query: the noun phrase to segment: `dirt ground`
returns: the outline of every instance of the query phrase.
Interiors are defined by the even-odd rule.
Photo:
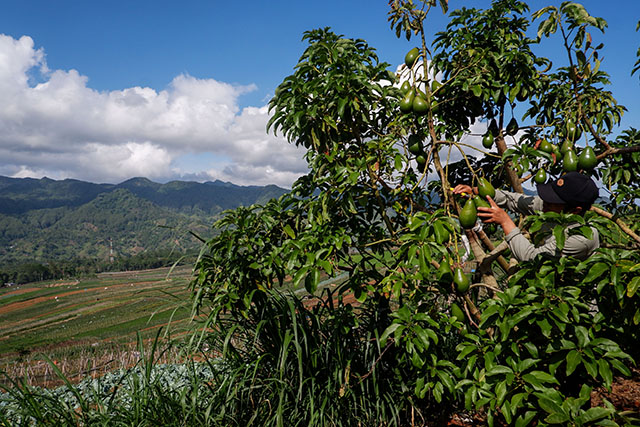
[[[633,369],[631,378],[619,377],[615,377],[611,392],[603,388],[597,389],[592,392],[591,399],[592,406],[599,406],[603,403],[603,398],[609,401],[619,410],[636,412],[640,417],[640,369]]]

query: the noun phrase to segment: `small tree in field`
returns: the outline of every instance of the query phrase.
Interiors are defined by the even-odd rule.
[[[451,12],[449,25],[428,47],[424,22],[437,6],[435,1],[391,0],[389,18],[393,31],[414,43],[396,76],[365,41],[346,38],[325,28],[304,33],[308,46],[291,76],[282,81],[269,105],[273,115],[268,127],[305,149],[310,172],[295,183],[290,193],[265,205],[232,210],[216,225],[222,232],[207,243],[196,265],[194,308],[209,313],[210,339],[218,344],[235,376],[225,382],[229,416],[266,423],[335,424],[408,424],[438,417],[462,408],[484,412],[490,425],[497,418],[514,425],[614,423],[625,420],[612,405],[589,408],[591,387],[611,384],[616,373],[629,375],[629,364],[638,358],[640,311],[640,238],[637,234],[640,191],[640,133],[632,128],[613,137],[624,111],[607,89],[608,75],[601,69],[599,36],[607,22],[590,15],[581,4],[567,2],[532,13],[522,0],[497,0],[486,10],[464,8]],[[452,195],[451,186],[463,182],[518,191],[540,174],[553,178],[576,168],[600,181],[603,200],[583,217],[543,213],[522,223],[534,236],[546,221],[558,224],[552,230],[561,246],[567,222],[581,222],[573,231],[589,236],[592,226],[598,229],[603,247],[586,260],[537,258],[520,264],[511,259],[501,231],[477,224],[466,199]],[[536,46],[555,33],[566,49],[566,63],[557,65],[535,54]],[[312,305],[282,293],[287,285],[318,297]],[[537,39],[526,36],[533,19],[538,24]],[[438,1],[446,13],[448,1]]]

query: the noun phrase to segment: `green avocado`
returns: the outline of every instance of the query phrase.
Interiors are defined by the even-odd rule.
[[[569,172],[576,171],[578,168],[578,157],[573,150],[569,150],[564,154],[563,161],[563,167],[564,171]]]
[[[404,97],[400,102],[400,110],[405,113],[408,113],[412,111],[412,107],[414,98],[415,97],[415,93],[413,89],[411,89]]]
[[[400,90],[401,88],[401,92],[405,95],[412,89],[412,87],[408,80],[405,80],[402,84]]]
[[[544,184],[547,180],[547,174],[545,170],[546,169],[540,168],[537,172],[534,177],[534,181],[538,184]]]
[[[463,228],[471,228],[475,225],[477,218],[477,210],[473,200],[469,199],[461,210],[459,216],[460,223]]]
[[[488,127],[488,132],[495,137],[498,136],[499,132],[499,131],[496,120],[494,119],[492,119]]]
[[[426,172],[425,171],[427,163],[427,160],[424,154],[420,154],[416,157],[416,161],[418,165],[418,169],[420,173]]]
[[[463,311],[460,307],[459,305],[454,302],[454,303],[451,304],[450,309],[451,315],[457,320],[461,322],[465,322],[465,315]]]
[[[489,149],[493,146],[494,140],[494,139],[493,135],[489,132],[487,132],[483,137],[482,142],[483,146],[488,149]]]
[[[509,122],[507,125],[506,129],[506,133],[513,136],[514,135],[518,132],[519,128],[519,126],[517,121],[514,116]]]
[[[405,59],[405,65],[411,69],[418,58],[420,54],[419,48],[415,47],[412,49],[406,54]]]
[[[419,115],[423,115],[427,113],[429,108],[427,101],[419,94],[415,96],[413,100],[412,107],[413,112]]]
[[[468,291],[470,286],[470,280],[468,276],[463,272],[462,268],[456,267],[453,272],[453,279],[456,289],[460,293],[464,293]]]
[[[477,195],[472,198],[472,199],[476,207],[477,208],[482,207],[489,208],[491,207],[489,203],[484,199],[481,197]]]
[[[528,98],[528,91],[526,87],[522,87],[516,96],[516,98],[519,102],[523,102],[527,100]]]
[[[540,144],[538,148],[540,150],[544,152],[549,153],[553,152],[553,146],[548,140],[544,139],[543,139]]]
[[[582,151],[578,157],[578,168],[585,170],[590,170],[594,168],[597,164],[598,160],[594,151],[591,147],[587,146]]]
[[[567,151],[572,150],[573,150],[574,146],[573,142],[571,140],[567,139],[562,143],[560,150],[560,152],[564,155]]]
[[[414,134],[408,137],[408,148],[409,152],[415,155],[420,155],[423,151],[423,149],[422,140],[420,136]]]
[[[486,178],[482,177],[478,180],[478,194],[483,198],[487,198],[485,197],[490,196],[492,198],[496,197],[495,196],[495,190],[493,186]]]
[[[573,142],[580,138],[580,133],[581,133],[575,123],[571,120],[569,120],[566,125],[566,129],[567,137],[569,140]]]

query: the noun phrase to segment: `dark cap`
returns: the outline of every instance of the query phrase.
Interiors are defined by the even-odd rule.
[[[598,197],[599,191],[594,181],[588,176],[578,172],[569,172],[554,181],[537,185],[537,191],[540,198],[549,203],[559,203],[574,206],[589,206],[594,203]]]

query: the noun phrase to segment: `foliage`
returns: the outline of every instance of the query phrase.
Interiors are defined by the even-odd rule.
[[[472,404],[477,408],[487,405],[502,415],[508,424],[520,419],[530,421],[539,418],[539,399],[552,399],[561,404],[565,396],[579,396],[582,386],[600,384],[610,387],[615,372],[625,375],[631,374],[625,364],[633,360],[609,338],[606,317],[581,296],[585,291],[589,295],[588,285],[582,289],[574,285],[573,277],[577,262],[571,258],[561,258],[559,265],[557,260],[539,258],[524,265],[509,281],[509,288],[494,299],[487,299],[481,307],[482,313],[481,333],[473,342],[461,344],[459,358],[471,378],[462,380],[458,385],[465,393],[465,402],[469,410]]]
[[[397,381],[389,388],[363,390],[364,397],[381,403],[392,397],[400,412],[369,410],[391,423],[409,423],[408,412],[423,414],[432,406],[485,411],[490,425],[497,421],[520,425],[565,423],[613,425],[624,420],[613,406],[588,408],[591,387],[611,385],[614,374],[626,375],[634,361],[640,305],[638,301],[637,219],[637,132],[633,129],[610,141],[624,109],[607,89],[608,75],[600,69],[603,45],[594,43],[591,31],[604,32],[607,21],[590,15],[582,5],[568,1],[530,14],[538,23],[538,39],[527,38],[530,22],[528,4],[518,0],[495,0],[487,10],[462,8],[451,12],[448,27],[427,47],[424,23],[437,1],[390,1],[389,22],[397,34],[422,45],[409,51],[396,76],[389,73],[366,42],[334,34],[327,28],[305,32],[308,45],[292,75],[284,79],[269,105],[273,115],[268,127],[307,149],[310,172],[295,183],[291,193],[266,204],[228,212],[218,224],[220,235],[208,241],[196,265],[197,278],[193,281],[194,308],[210,313],[212,335],[224,333],[218,344],[243,371],[238,406],[265,400],[278,403],[276,409],[243,408],[266,423],[279,424],[282,415],[303,424],[327,423],[326,412],[307,401],[309,383],[317,387],[318,402],[333,402],[337,412],[362,422],[359,403],[342,408],[340,374],[358,379],[365,371],[361,357],[380,358],[374,373],[380,381]],[[567,151],[577,154],[594,146],[598,164],[584,163],[583,172],[602,179],[614,196],[603,204],[614,213],[595,210],[583,216],[547,213],[521,223],[536,242],[550,232],[560,248],[572,233],[600,239],[603,248],[586,260],[537,258],[527,263],[509,263],[482,229],[459,226],[459,202],[449,190],[455,182],[477,183],[483,176],[499,187],[523,193],[523,185],[540,169],[555,178],[576,165],[560,157]],[[274,290],[283,287],[285,277],[291,277],[294,288],[316,295],[331,282],[338,300],[352,296],[362,306],[356,311],[339,304],[311,314],[293,297],[285,298]],[[558,32],[569,62],[558,66],[534,53],[534,46]],[[482,149],[470,142],[472,123],[487,123]],[[313,362],[327,347],[332,354],[325,375]],[[348,351],[375,343],[378,352]],[[256,395],[245,383],[263,383]],[[260,343],[237,350],[235,343]],[[294,411],[296,405],[306,408],[304,415]],[[401,395],[394,385],[413,392]],[[438,2],[446,12],[448,2]]]
[[[221,349],[227,375],[224,382],[220,383],[220,394],[225,397],[224,405],[216,410],[224,412],[231,425],[352,425],[356,423],[372,425],[383,419],[394,425],[410,411],[403,398],[410,386],[405,383],[407,367],[396,362],[397,351],[391,345],[381,346],[372,323],[384,322],[385,309],[370,298],[363,306],[353,306],[330,292],[323,293],[324,299],[302,299],[293,294],[268,291],[264,302],[252,306],[243,318],[225,316],[217,320],[215,332],[205,338],[209,347]]]

